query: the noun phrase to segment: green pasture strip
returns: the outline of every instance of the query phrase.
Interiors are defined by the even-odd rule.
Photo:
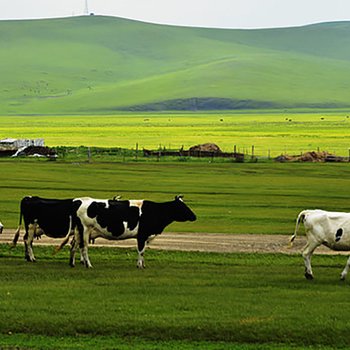
[[[233,152],[235,145],[238,152],[251,154],[253,145],[255,155],[262,157],[275,156],[282,154],[299,154],[303,152],[320,150],[344,156],[349,156],[350,116],[347,111],[308,113],[285,112],[279,113],[262,112],[260,113],[199,113],[193,113],[181,114],[177,113],[157,114],[158,113],[84,116],[14,116],[8,117],[0,116],[0,138],[44,138],[47,146],[96,146],[109,148],[144,149],[157,149],[161,147],[178,150],[182,147],[186,149],[194,145],[208,142],[215,143],[224,151]]]
[[[165,341],[156,341],[146,340],[139,338],[125,338],[113,336],[108,336],[84,335],[59,337],[40,335],[32,335],[20,334],[0,335],[0,345],[2,350],[24,350],[28,349],[53,350],[70,350],[80,349],[89,350],[104,349],[106,350],[111,349],[126,350],[130,349],[137,350],[156,350],[163,349],[168,350],[175,349],[190,350],[194,349],[209,350],[219,350],[223,349],[238,350],[315,350],[326,350],[339,349],[339,347],[323,346],[304,346],[273,344],[241,344],[228,342],[188,341],[177,341],[173,340]]]
[[[47,337],[48,343],[60,337],[61,346],[72,347],[72,337],[76,336],[79,344],[88,340],[87,347],[92,348],[95,336],[98,345],[105,340],[110,348],[113,338],[123,339],[124,345],[139,339],[150,347],[165,344],[167,349],[178,345],[205,344],[209,349],[224,348],[226,344],[244,345],[243,348],[252,349],[244,344],[260,344],[262,349],[268,348],[268,344],[284,345],[280,348],[311,346],[350,347],[348,334],[349,282],[339,282],[339,275],[346,261],[345,256],[315,256],[313,261],[315,276],[313,283],[304,279],[302,258],[298,255],[289,256],[276,254],[222,254],[190,252],[162,252],[149,249],[146,254],[147,269],[143,271],[136,269],[136,251],[127,249],[103,248],[90,247],[90,256],[96,268],[89,270],[79,265],[73,269],[68,266],[68,247],[57,256],[52,255],[53,247],[34,247],[38,263],[26,263],[23,257],[23,245],[12,250],[6,245],[0,245],[0,312],[0,342],[9,341],[11,335],[21,337],[24,344]]]
[[[349,211],[350,179],[350,167],[348,163],[290,163],[190,163],[124,162],[116,163],[52,162],[45,160],[1,160],[0,161],[0,219],[7,228],[14,228],[18,226],[20,200],[27,195],[35,195],[51,198],[70,198],[86,196],[97,198],[111,198],[119,194],[126,199],[148,199],[156,201],[168,201],[173,199],[175,195],[183,194],[186,202],[194,211],[198,217],[197,222],[173,223],[165,231],[235,233],[293,234],[296,216],[301,210],[318,208],[333,211]]]

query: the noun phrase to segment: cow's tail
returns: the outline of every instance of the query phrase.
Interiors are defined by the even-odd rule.
[[[290,249],[293,245],[293,243],[297,235],[298,230],[300,225],[300,223],[304,222],[305,217],[306,213],[306,211],[305,210],[300,212],[296,220],[296,224],[294,234],[291,236],[290,241]]]
[[[59,246],[56,247],[55,250],[54,254],[56,254],[68,243],[70,236],[72,236],[74,234],[74,230],[72,233],[73,223],[73,219],[71,215],[70,218],[70,219],[68,231],[66,236]]]
[[[55,248],[54,254],[57,254],[68,242],[71,235],[70,232],[64,239],[61,243],[60,245]]]
[[[20,235],[20,231],[22,226],[22,222],[23,214],[22,207],[22,203],[21,201],[20,210],[20,215],[19,224],[14,236],[13,240],[11,244],[11,248],[15,248]]]

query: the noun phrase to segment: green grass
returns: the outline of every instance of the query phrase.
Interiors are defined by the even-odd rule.
[[[336,211],[349,211],[350,179],[349,163],[329,164],[325,163],[313,164],[239,163],[165,162],[128,162],[94,163],[35,160],[13,160],[0,160],[0,188],[1,192],[0,205],[1,220],[8,228],[17,226],[19,214],[19,201],[26,195],[38,195],[43,197],[64,198],[87,196],[98,198],[110,198],[118,194],[127,199],[148,199],[158,201],[168,201],[178,194],[185,194],[185,200],[197,215],[198,219],[195,223],[175,223],[168,227],[167,231],[244,233],[290,234],[294,231],[295,219],[300,210],[317,208]]]
[[[60,19],[19,21],[0,21],[0,31],[7,34],[0,37],[2,68],[0,98],[0,114],[5,115],[29,114],[112,113],[119,109],[158,108],[169,109],[171,105],[168,101],[177,100],[174,109],[202,108],[191,103],[198,97],[209,103],[208,109],[221,109],[226,105],[220,105],[220,99],[225,98],[233,108],[266,108],[321,107],[326,108],[349,107],[348,93],[350,77],[349,22],[333,23],[295,28],[263,30],[228,30],[178,27],[151,24],[110,17],[90,16]]]
[[[135,148],[137,143],[139,148],[156,149],[160,146],[179,150],[183,145],[186,150],[193,145],[209,142],[216,143],[223,151],[232,152],[236,144],[237,151],[251,154],[251,148],[254,144],[256,155],[265,157],[269,155],[273,157],[283,153],[294,154],[318,149],[344,156],[349,156],[350,114],[345,111],[340,111],[333,113],[249,113],[243,114],[221,113],[205,114],[201,113],[173,114],[158,114],[154,113],[142,114],[126,114],[106,116],[62,116],[0,117],[0,139],[9,137],[20,138],[44,138],[47,146],[89,146]]]
[[[193,347],[215,349],[221,348],[246,349],[292,348],[327,346],[331,348],[349,347],[350,343],[347,334],[349,324],[347,315],[349,282],[338,282],[339,274],[346,260],[344,256],[318,256],[313,259],[316,278],[312,283],[304,279],[301,256],[234,254],[217,254],[147,251],[148,270],[140,271],[135,268],[136,254],[135,250],[91,248],[91,257],[95,263],[95,269],[89,270],[78,265],[74,270],[68,267],[68,249],[56,256],[52,256],[52,247],[35,247],[38,263],[32,265],[24,261],[22,247],[11,250],[4,244],[0,248],[1,271],[0,300],[0,344],[29,344],[31,348],[49,348],[51,343],[58,348],[116,348],[120,339],[122,348],[134,347],[157,348]]]

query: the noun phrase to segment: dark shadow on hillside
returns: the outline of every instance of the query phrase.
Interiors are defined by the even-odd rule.
[[[192,97],[194,98],[179,99],[175,99],[155,102],[151,103],[119,107],[114,110],[123,111],[136,111],[140,112],[155,111],[203,111],[226,110],[245,110],[272,109],[295,108],[312,108],[329,109],[350,107],[343,104],[333,103],[320,103],[314,102],[295,104],[285,104],[268,101],[263,101],[247,99],[243,100],[226,98],[220,98],[210,97],[206,98]]]
[[[145,104],[121,107],[117,110],[128,111],[156,111],[173,110],[185,111],[208,110],[230,110],[257,109],[280,108],[284,107],[268,101],[247,100],[243,100],[224,98],[199,98],[195,97],[193,98],[168,100]]]

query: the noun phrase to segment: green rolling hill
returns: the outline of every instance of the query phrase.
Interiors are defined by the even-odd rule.
[[[59,19],[19,21],[0,21],[0,60],[1,64],[0,85],[0,114],[60,114],[111,113],[122,111],[183,110],[223,110],[277,108],[341,108],[350,107],[350,22],[327,23],[294,28],[254,30],[212,29],[158,25],[111,17],[88,16]]]

